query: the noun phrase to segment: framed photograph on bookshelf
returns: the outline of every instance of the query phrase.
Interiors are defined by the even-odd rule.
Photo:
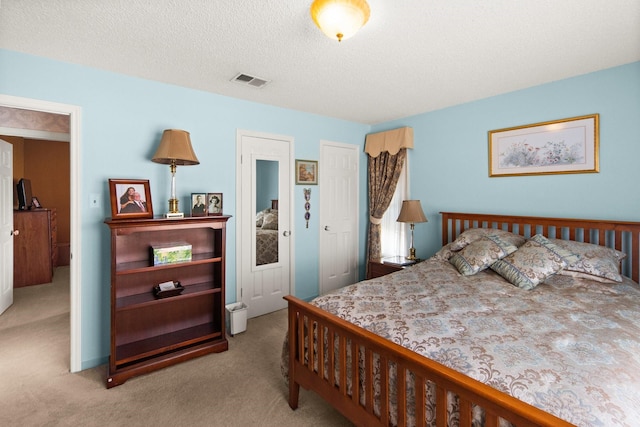
[[[223,215],[223,193],[207,193],[207,214],[213,216]]]
[[[206,197],[206,193],[191,193],[191,216],[206,216],[207,212]]]
[[[108,179],[111,205],[112,219],[153,218],[153,212],[149,180],[132,179]]]

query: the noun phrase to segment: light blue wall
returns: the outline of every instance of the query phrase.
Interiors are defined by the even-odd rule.
[[[108,178],[134,178],[149,179],[155,213],[166,212],[170,183],[169,167],[150,162],[164,128],[178,128],[190,131],[194,149],[201,163],[197,166],[177,167],[177,188],[181,210],[188,209],[190,192],[223,192],[225,214],[235,215],[236,197],[236,129],[292,136],[295,140],[295,158],[318,159],[320,139],[362,145],[370,126],[264,105],[61,62],[0,49],[0,93],[78,106],[82,107],[81,184],[81,196],[82,270],[82,368],[87,368],[106,362],[109,351],[109,318],[110,248],[108,227],[102,223],[110,215],[107,182]],[[296,295],[306,300],[318,294],[318,191],[312,195],[310,228],[305,228],[303,186],[295,186],[295,203]],[[236,293],[235,222],[233,217],[228,224],[227,255],[227,302],[234,302]],[[88,204],[90,193],[102,194],[102,209],[89,209]]]
[[[640,62],[622,66],[415,116],[375,126],[373,132],[409,125],[414,128],[415,148],[409,151],[411,173],[410,184],[412,198],[420,199],[429,222],[415,226],[415,245],[419,257],[427,257],[439,248],[441,237],[439,211],[452,211],[628,220],[640,221],[640,192],[637,187],[640,179]],[[515,126],[579,116],[595,113],[600,114],[600,173],[488,178],[488,131]]]
[[[223,192],[225,213],[235,215],[235,136],[238,129],[294,136],[296,158],[319,159],[319,140],[363,145],[364,134],[404,126],[414,127],[415,149],[410,151],[412,197],[421,199],[429,222],[415,226],[417,255],[425,257],[438,250],[440,238],[439,211],[487,212],[632,220],[640,220],[640,201],[635,188],[640,176],[635,160],[640,158],[640,62],[374,126],[374,127],[278,108],[45,59],[0,49],[0,93],[80,106],[82,110],[81,194],[102,193],[103,209],[88,209],[88,198],[81,200],[83,327],[81,363],[84,369],[105,362],[108,354],[109,306],[109,234],[103,218],[109,216],[107,178],[149,178],[156,213],[164,213],[169,195],[169,168],[149,161],[165,128],[181,128],[191,131],[194,148],[201,162],[199,166],[177,168],[180,206],[186,209],[190,192]],[[488,130],[595,113],[600,113],[600,174],[488,178]],[[306,300],[318,294],[318,188],[312,187],[310,228],[305,228],[302,186],[295,186],[296,295]],[[360,256],[364,259],[367,218],[366,187],[367,156],[360,154]],[[228,232],[227,303],[235,300],[235,220],[231,218]]]

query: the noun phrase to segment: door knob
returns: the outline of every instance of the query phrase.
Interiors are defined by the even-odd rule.
[[[330,231],[330,227],[329,226],[325,226],[324,229],[326,231]]]
[[[291,232],[290,234],[290,231],[284,231],[283,234],[284,237],[286,237],[290,236]]]
[[[11,231],[10,235],[14,236],[18,236],[20,232],[18,231],[20,230],[11,230]]]

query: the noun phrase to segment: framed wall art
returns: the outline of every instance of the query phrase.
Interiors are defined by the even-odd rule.
[[[318,181],[318,162],[311,160],[302,160],[296,159],[295,164],[296,184],[317,185]]]
[[[112,216],[113,219],[145,218],[153,218],[153,212],[149,182],[148,180],[132,179],[108,179],[109,187]]]
[[[599,173],[599,114],[589,115],[489,131],[489,177],[533,175],[584,173]]]
[[[207,214],[213,216],[222,215],[223,211],[223,197],[222,193],[208,193],[206,198],[207,202]]]
[[[206,193],[191,193],[191,216],[207,216],[207,202]]]

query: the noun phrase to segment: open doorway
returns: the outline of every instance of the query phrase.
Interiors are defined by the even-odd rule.
[[[75,106],[53,103],[37,100],[0,95],[0,108],[21,110],[23,112],[44,113],[64,116],[68,122],[68,144],[69,194],[68,198],[69,248],[62,248],[68,255],[69,265],[68,269],[70,317],[70,372],[76,372],[81,370],[81,310],[81,290],[79,284],[81,262],[80,243],[79,178],[80,108]],[[16,126],[10,127],[5,123],[0,123],[0,134],[16,137],[24,137],[40,139],[48,139],[46,132]]]

